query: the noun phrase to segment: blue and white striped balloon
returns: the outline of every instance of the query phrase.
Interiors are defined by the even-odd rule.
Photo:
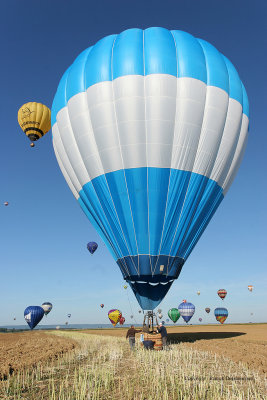
[[[192,303],[182,302],[178,307],[179,312],[182,317],[186,323],[188,323],[190,319],[191,319],[195,312],[195,307]]]
[[[174,280],[178,278],[182,267],[230,187],[242,158],[247,138],[249,108],[246,92],[237,72],[229,60],[207,42],[182,31],[172,31],[162,28],[150,28],[145,30],[129,29],[117,35],[107,36],[80,54],[61,79],[52,106],[53,145],[60,168],[70,188],[83,210],[106,244],[120,268],[124,278],[129,282],[141,307],[145,309],[154,309],[163,299]]]

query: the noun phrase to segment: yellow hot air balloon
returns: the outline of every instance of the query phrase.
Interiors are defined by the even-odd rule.
[[[28,102],[21,107],[18,112],[18,122],[23,131],[32,142],[39,139],[47,133],[51,128],[51,113],[50,109],[46,106],[40,103],[34,102]],[[31,147],[34,147],[33,142],[31,145]]]

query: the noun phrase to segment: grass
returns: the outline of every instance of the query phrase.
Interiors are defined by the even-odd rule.
[[[169,351],[147,351],[140,348],[138,343],[136,351],[130,352],[128,343],[122,338],[94,335],[78,332],[55,332],[56,335],[77,340],[81,346],[62,356],[55,362],[39,364],[33,368],[22,370],[0,383],[0,399],[13,400],[40,400],[44,399],[55,400],[178,400],[191,400],[244,399],[249,400],[266,399],[266,382],[255,372],[250,371],[242,364],[236,364],[228,359],[206,352],[195,351],[180,344],[169,345]]]

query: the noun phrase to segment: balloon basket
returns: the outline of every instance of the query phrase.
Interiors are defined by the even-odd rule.
[[[152,311],[148,311],[144,314],[143,327],[143,331],[146,333],[151,333],[156,332],[156,330],[155,326],[158,325],[158,320],[156,314]]]

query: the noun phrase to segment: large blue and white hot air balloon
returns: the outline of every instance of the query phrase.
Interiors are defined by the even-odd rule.
[[[107,36],[81,53],[63,75],[53,102],[52,113],[53,141],[55,153],[62,172],[70,188],[83,210],[106,244],[120,268],[124,278],[130,285],[142,309],[154,309],[162,300],[179,274],[183,265],[230,187],[242,158],[247,138],[249,108],[246,92],[235,68],[227,58],[207,42],[182,31],[172,31],[162,28],[150,28],[145,30],[129,29],[117,35]]]
[[[24,311],[24,316],[25,320],[28,324],[31,330],[35,328],[36,325],[40,322],[44,315],[44,310],[42,307],[38,306],[28,306]]]

